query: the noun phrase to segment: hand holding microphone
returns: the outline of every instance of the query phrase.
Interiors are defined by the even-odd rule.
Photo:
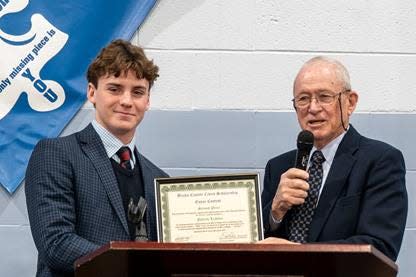
[[[314,138],[313,134],[310,131],[304,130],[299,133],[297,140],[297,150],[294,168],[292,168],[282,174],[279,185],[273,200],[271,212],[275,220],[282,220],[287,211],[295,205],[299,205],[303,204],[308,194],[309,186],[307,182],[309,175],[306,171],[307,165],[309,158],[310,152],[313,146]]]

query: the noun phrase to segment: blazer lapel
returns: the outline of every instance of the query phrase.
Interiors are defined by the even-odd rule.
[[[91,124],[89,124],[84,130],[79,133],[79,139],[81,143],[81,146],[86,156],[88,157],[95,168],[97,174],[101,180],[101,182],[107,193],[109,200],[121,222],[127,234],[129,234],[129,231],[120,193],[117,184],[117,180],[110,161],[108,157],[103,144],[100,138]],[[101,185],[99,184],[89,184],[92,185]]]
[[[327,179],[320,197],[318,205],[315,211],[313,219],[310,228],[308,239],[308,241],[312,242],[316,241],[323,227],[337,200],[338,199],[343,187],[346,185],[348,177],[355,162],[354,152],[358,149],[359,138],[360,136],[356,130],[350,125],[349,130],[343,139],[339,146],[330,169]]]
[[[147,226],[149,226],[148,231],[148,236],[150,240],[155,240],[156,236],[154,233],[153,226],[156,226],[156,220],[154,216],[156,214],[155,207],[154,179],[154,175],[151,173],[153,172],[151,168],[150,169],[147,162],[145,159],[136,149],[135,151],[139,161],[143,178],[145,197],[147,204],[146,216]]]

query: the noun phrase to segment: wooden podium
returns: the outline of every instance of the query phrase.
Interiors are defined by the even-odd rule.
[[[258,244],[225,244],[187,243],[127,242],[111,242],[94,252],[79,259],[75,263],[75,277],[110,276],[118,276],[122,277],[135,276],[157,277],[162,276],[186,277],[195,276],[213,276],[217,277],[232,276],[273,276],[342,277],[346,276],[357,277],[363,276],[376,277],[386,277],[397,276],[397,265],[378,250],[369,245],[314,244],[292,245]]]

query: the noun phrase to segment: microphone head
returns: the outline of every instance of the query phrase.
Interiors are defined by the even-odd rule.
[[[304,150],[309,152],[312,149],[314,141],[314,137],[313,133],[307,130],[302,130],[299,134],[297,140],[297,148],[300,150]]]

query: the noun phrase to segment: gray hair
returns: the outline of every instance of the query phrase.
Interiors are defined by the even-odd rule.
[[[306,67],[313,64],[318,63],[325,63],[330,64],[335,66],[335,72],[338,78],[342,83],[344,88],[346,91],[350,91],[351,89],[350,77],[347,69],[342,63],[335,59],[324,56],[317,56],[313,58],[304,63],[298,74],[295,79],[294,84],[295,85],[298,76],[301,71]]]

